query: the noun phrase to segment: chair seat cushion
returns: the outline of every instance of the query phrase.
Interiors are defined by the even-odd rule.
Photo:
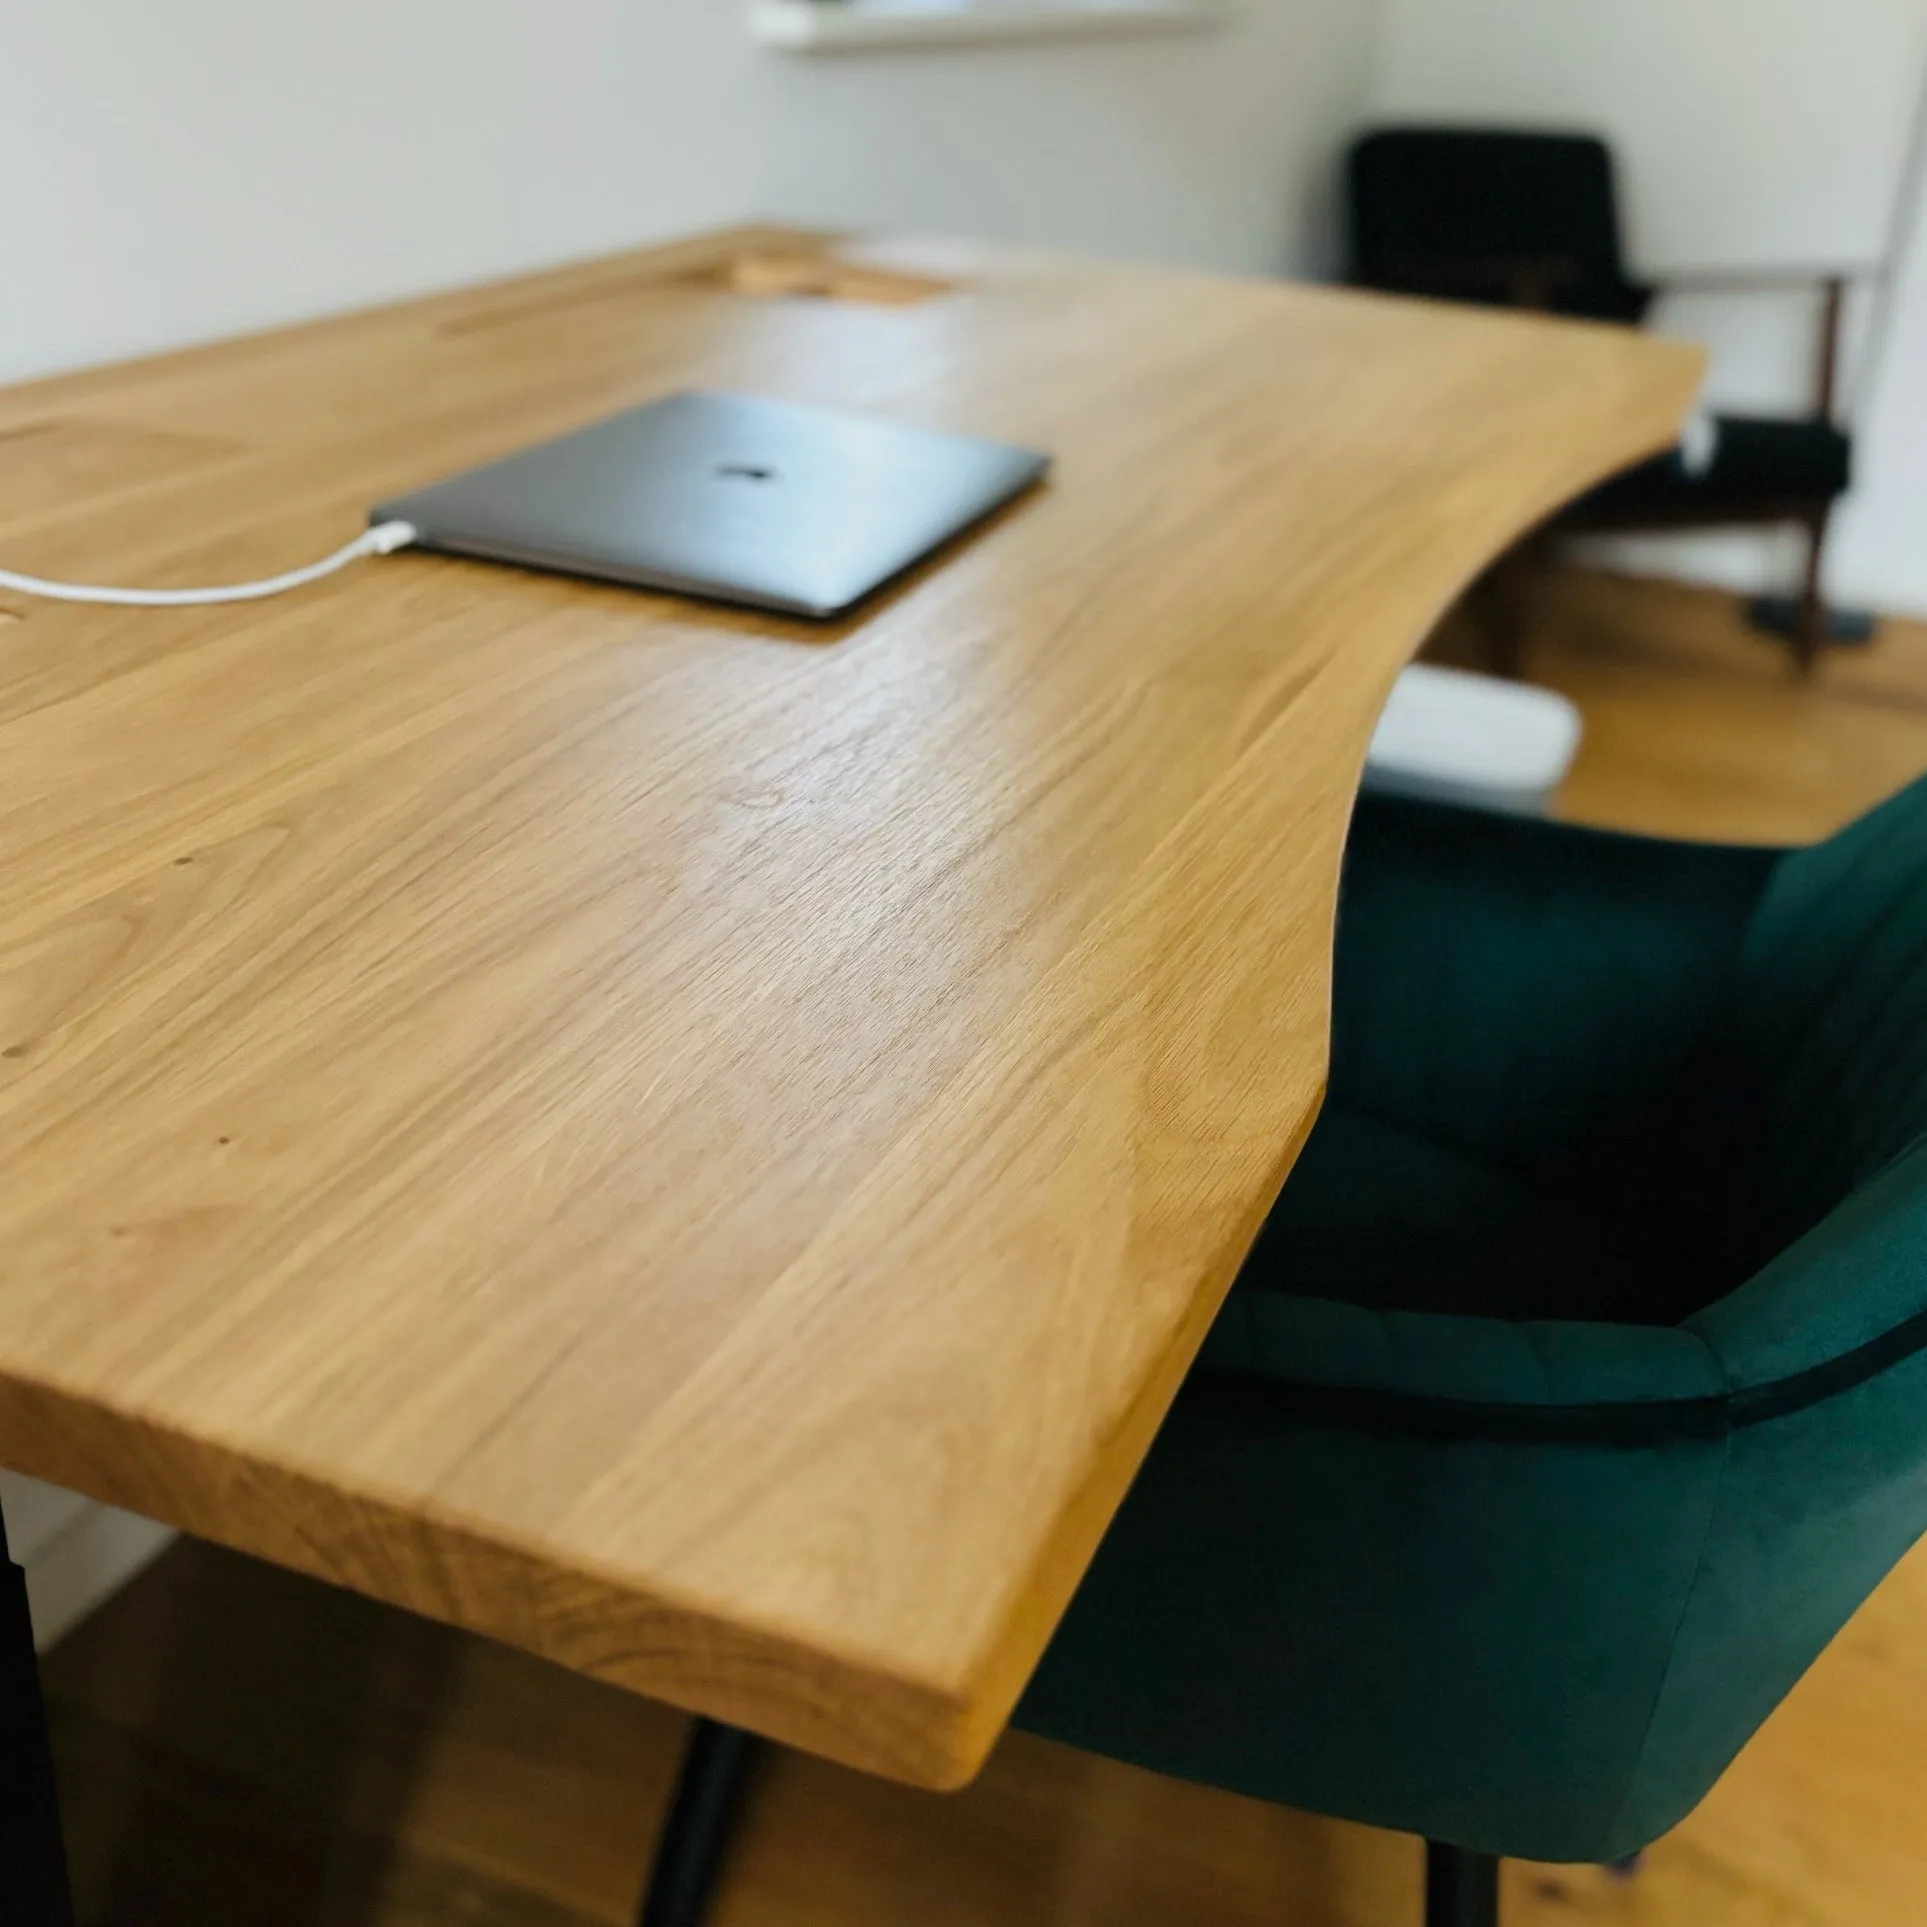
[[[1712,464],[1700,473],[1691,472],[1676,452],[1642,464],[1585,495],[1572,513],[1580,521],[1622,513],[1715,511],[1729,505],[1737,512],[1780,503],[1827,503],[1846,493],[1852,481],[1852,442],[1845,432],[1825,420],[1788,420],[1722,415],[1717,417],[1718,441]]]
[[[1331,1300],[1365,1309],[1506,1320],[1670,1324],[1698,1309],[1706,1283],[1618,1217],[1599,1213],[1397,1126],[1333,1102],[1327,1105],[1241,1275],[1237,1290]]]
[[[1365,784],[1374,791],[1532,815],[1542,814],[1573,764],[1583,728],[1577,706],[1555,691],[1435,665],[1415,664],[1402,671],[1382,712],[1368,751]]]

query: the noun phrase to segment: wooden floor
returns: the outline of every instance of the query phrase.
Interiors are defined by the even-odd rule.
[[[1534,592],[1526,677],[1571,696],[1585,714],[1585,739],[1561,811],[1573,820],[1658,834],[1776,843],[1810,840],[1829,833],[1927,769],[1927,623],[1885,622],[1871,646],[1830,651],[1810,683],[1794,676],[1787,647],[1748,628],[1730,597],[1672,584],[1576,572],[1545,576]],[[1480,668],[1486,640],[1469,608],[1450,619],[1427,652],[1435,660]]]
[[[676,1716],[525,1658],[199,1545],[182,1544],[63,1644],[46,1665],[83,1927],[580,1927],[626,1920],[682,1732]],[[776,1760],[760,1783],[717,1927],[1417,1927],[1418,1855],[1413,1842],[1220,1796],[1013,1736],[970,1792],[946,1798],[901,1791],[799,1757]],[[1684,834],[1797,839],[1819,835],[1927,766],[1927,627],[1892,626],[1872,650],[1831,659],[1811,686],[1791,679],[1778,650],[1744,633],[1719,597],[1575,576],[1545,585],[1532,674],[1582,703],[1590,738],[1564,803],[1572,817]],[[1927,1902],[1927,1547],[1895,1573],[1699,1812],[1629,1880],[1589,1869],[1508,1868],[1507,1927],[1616,1922],[1664,1927],[1916,1927]],[[1448,659],[1475,641],[1458,628],[1440,646]]]

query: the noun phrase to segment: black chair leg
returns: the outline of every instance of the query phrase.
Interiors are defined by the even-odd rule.
[[[6,1542],[4,1518],[0,1516],[0,1783],[6,1790],[0,1801],[0,1917],[12,1927],[73,1927],[74,1920],[58,1799],[23,1570],[12,1561]]]
[[[1794,620],[1793,645],[1797,672],[1803,676],[1812,675],[1828,638],[1828,613],[1824,600],[1824,557],[1831,515],[1824,510],[1807,521],[1808,555]]]
[[[1426,1842],[1426,1927],[1499,1927],[1499,1858],[1430,1841]]]
[[[706,1719],[698,1719],[693,1726],[638,1917],[638,1927],[701,1927],[724,1866],[741,1804],[761,1743],[750,1733]]]

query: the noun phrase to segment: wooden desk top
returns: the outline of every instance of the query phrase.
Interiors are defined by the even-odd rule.
[[[310,592],[247,608],[146,612],[0,603],[0,1179],[0,1462],[855,1764],[937,1787],[966,1779],[994,1739],[1310,1124],[1324,1079],[1334,878],[1374,713],[1431,621],[1481,564],[1566,496],[1671,438],[1700,370],[1695,351],[1634,335],[1274,285],[955,248],[873,249],[843,300],[795,293],[811,277],[728,265],[769,234],[703,241],[0,394],[0,557],[35,573],[152,583],[248,576],[304,561],[351,535],[370,501],[683,385],[736,387],[1037,443],[1059,456],[1054,484],[838,631],[417,555],[368,562]]]

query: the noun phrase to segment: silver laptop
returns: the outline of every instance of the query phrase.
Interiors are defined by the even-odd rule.
[[[371,520],[410,522],[426,549],[733,601],[817,618],[835,616],[1044,476],[1049,458],[1024,448],[910,428],[834,411],[725,394],[683,392],[379,505]]]

